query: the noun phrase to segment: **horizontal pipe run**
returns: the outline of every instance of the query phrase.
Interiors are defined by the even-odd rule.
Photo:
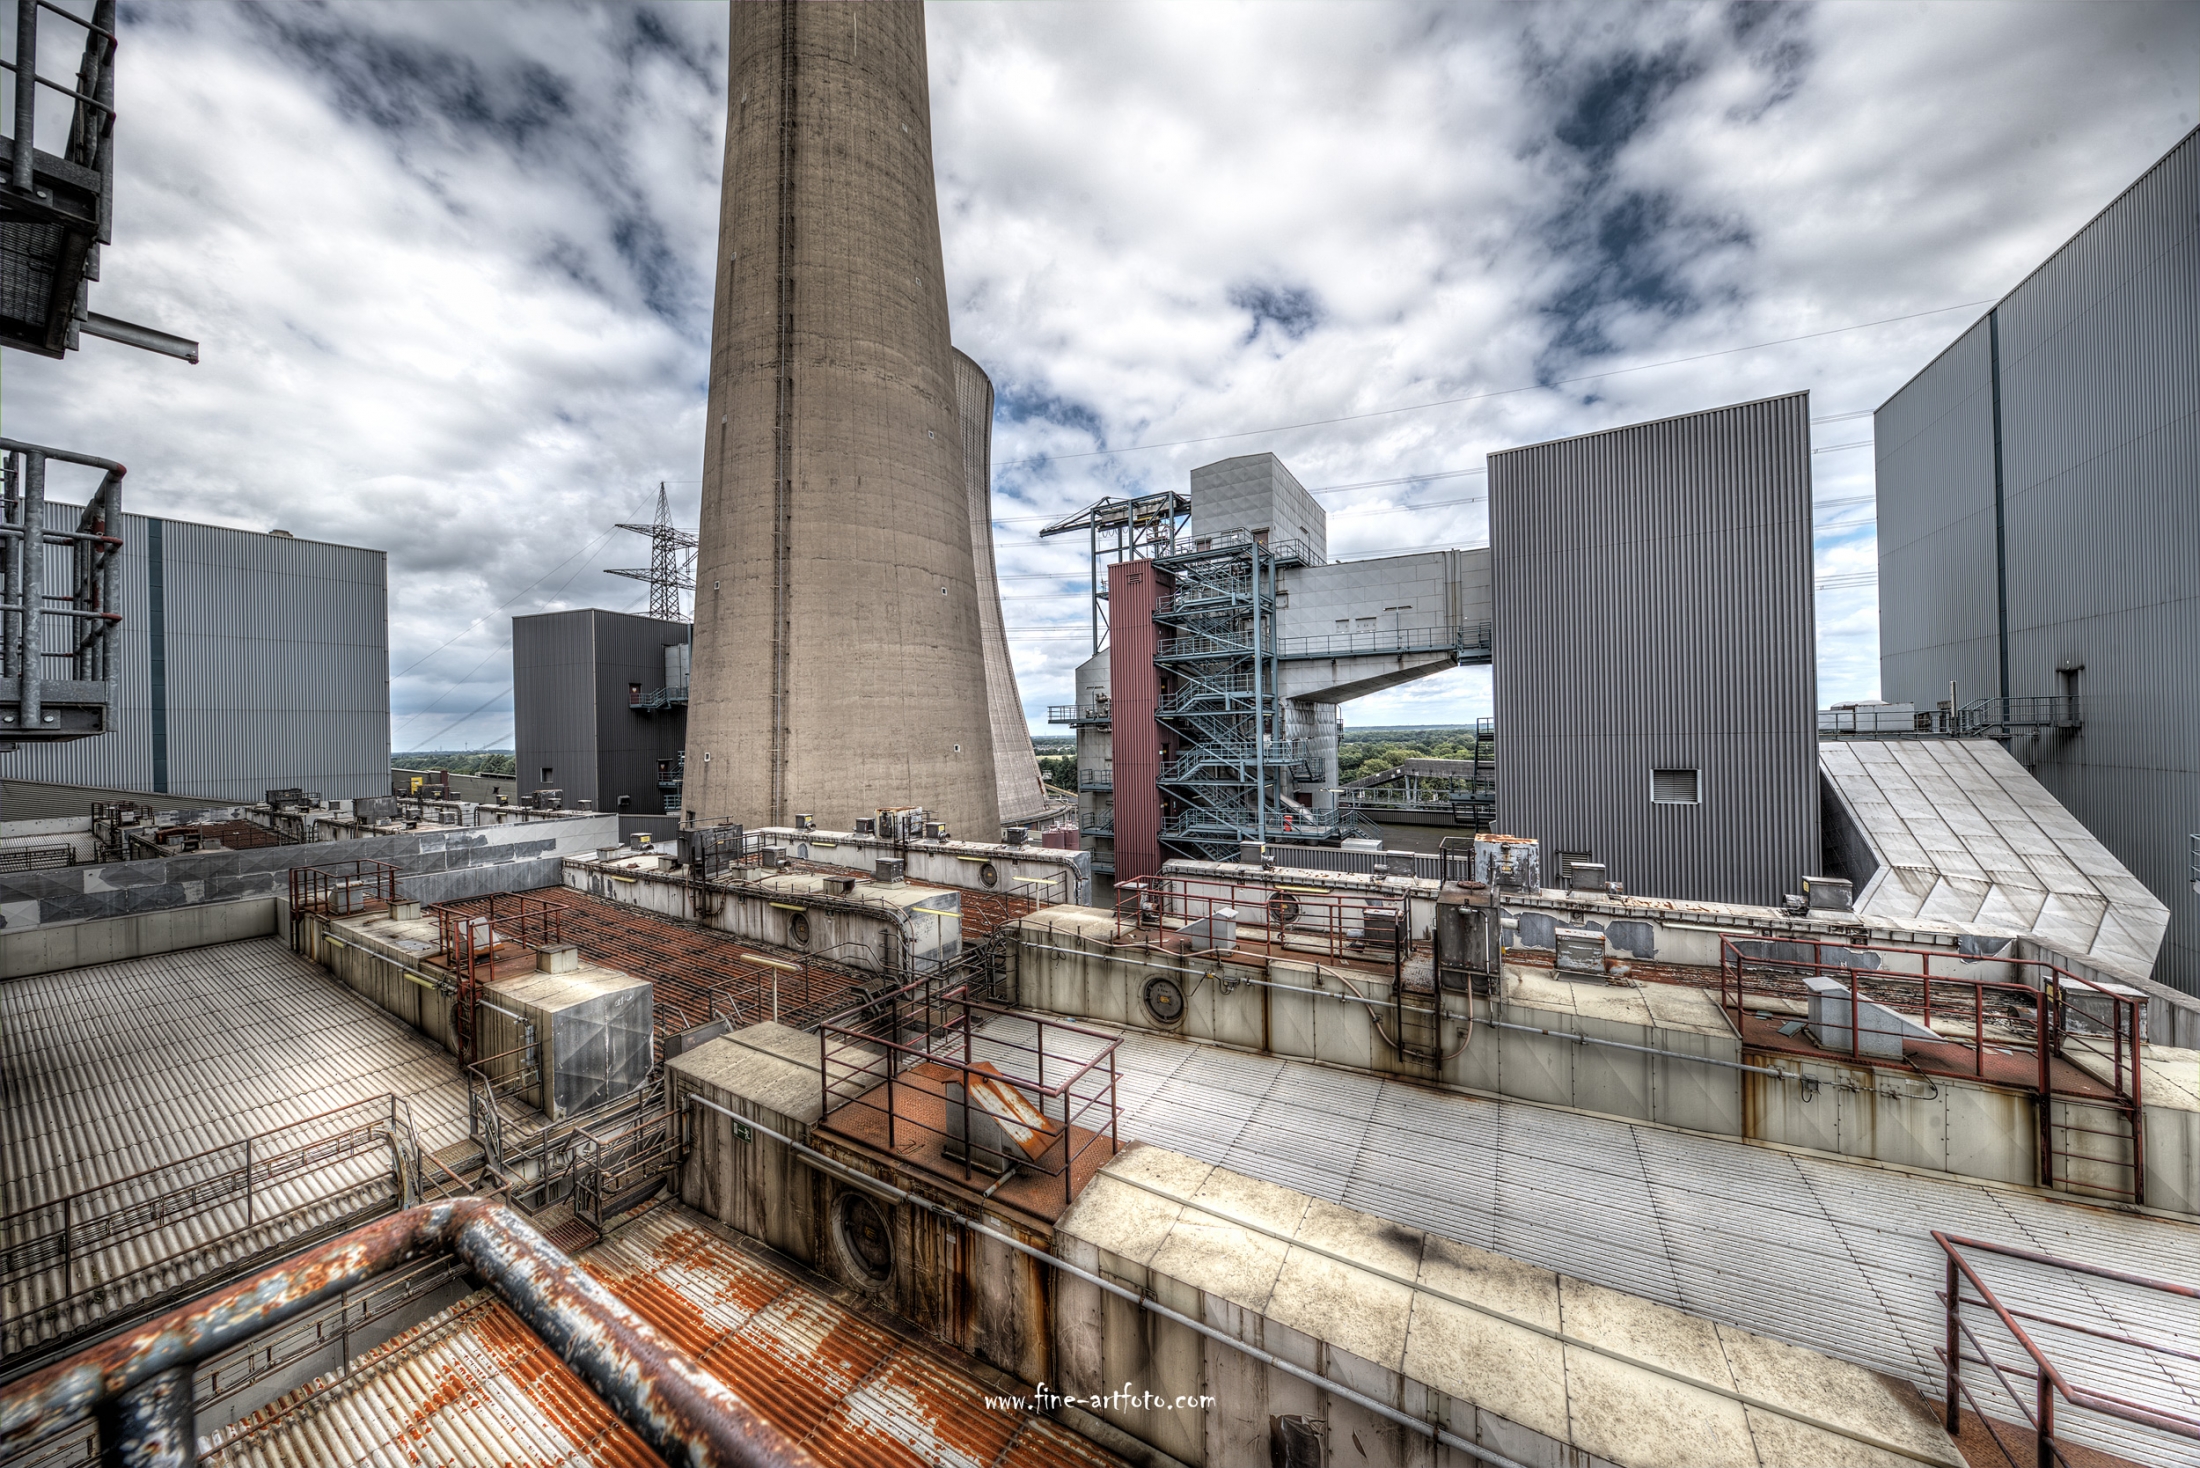
[[[648,1444],[671,1464],[713,1468],[823,1468],[813,1455],[694,1363],[508,1208],[479,1198],[420,1205],[358,1229],[307,1253],[193,1302],[0,1390],[0,1447],[17,1454],[166,1372],[228,1349],[402,1263],[439,1252],[455,1253]],[[124,1458],[130,1444],[108,1444]]]
[[[114,341],[183,360],[192,365],[200,362],[200,346],[198,342],[156,329],[95,313],[89,314],[77,324],[81,333]]]

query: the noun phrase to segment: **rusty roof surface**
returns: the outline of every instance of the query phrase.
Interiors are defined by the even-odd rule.
[[[661,1468],[661,1461],[514,1313],[487,1291],[480,1291],[359,1358],[347,1375],[322,1377],[202,1441],[209,1450],[199,1461],[228,1468],[290,1468],[302,1464],[352,1464],[410,1468],[446,1465],[605,1465],[609,1468]]]
[[[1120,1460],[1037,1413],[987,1405],[990,1389],[917,1345],[849,1311],[720,1238],[685,1209],[667,1205],[583,1256],[581,1262],[624,1302],[677,1342],[698,1363],[829,1462],[851,1468],[873,1465],[925,1465],[929,1468],[1119,1468]]]
[[[560,939],[577,947],[588,961],[649,981],[659,1007],[676,1009],[692,1026],[707,1023],[716,999],[731,999],[739,1004],[746,1019],[771,1016],[776,1009],[786,1024],[808,1026],[861,1000],[868,975],[822,959],[713,931],[560,885],[522,893],[556,902],[566,909],[559,917]],[[757,955],[795,966],[797,971],[757,962],[745,955]],[[487,906],[487,898],[450,904],[463,911]]]

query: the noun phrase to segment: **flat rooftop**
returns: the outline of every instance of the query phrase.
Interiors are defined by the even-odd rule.
[[[1617,1120],[1520,1101],[1469,1096],[1354,1072],[1127,1030],[1117,1048],[1122,1135],[1455,1241],[1820,1352],[1910,1382],[1937,1399],[1945,1315],[1936,1296],[1947,1267],[1930,1231],[1946,1230],[2094,1264],[2175,1278],[2200,1278],[2200,1233],[2192,1225],[2009,1188]],[[2058,1312],[2137,1335],[2200,1351],[2200,1325],[2179,1302],[2112,1309],[2068,1276],[2042,1280]],[[2073,1438],[2138,1463],[2200,1465],[2200,1445],[2072,1413],[2065,1420]],[[2092,1343],[2085,1375],[2097,1388],[2145,1400],[2165,1387],[2154,1365],[2110,1342]],[[1001,1038],[1023,1040],[1012,1020],[995,1022]]]

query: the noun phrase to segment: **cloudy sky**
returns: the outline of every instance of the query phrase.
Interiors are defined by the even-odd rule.
[[[1796,389],[1813,393],[1822,699],[1874,695],[1877,685],[1869,411],[2178,139],[2200,116],[2200,4],[1106,4],[934,4],[929,16],[938,183],[955,338],[996,380],[996,542],[1026,710],[1069,698],[1069,669],[1088,650],[1082,545],[1035,540],[1043,521],[1101,496],[1178,486],[1197,463],[1273,449],[1328,506],[1333,555],[1483,542],[1483,456],[1502,447]],[[199,338],[197,368],[97,340],[62,365],[10,352],[0,364],[5,432],[127,460],[135,510],[388,549],[395,749],[510,747],[509,617],[570,606],[639,607],[645,589],[602,572],[647,557],[613,522],[646,518],[663,481],[683,522],[695,516],[724,103],[724,6],[125,4],[115,236],[93,308]],[[1487,672],[1464,669],[1346,708],[1350,725],[1456,722],[1489,712]]]

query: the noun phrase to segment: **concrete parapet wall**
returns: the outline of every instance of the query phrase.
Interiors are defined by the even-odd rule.
[[[2038,1101],[2028,1092],[1973,1081],[1746,1050],[1708,991],[1683,985],[1574,983],[1511,967],[1499,1000],[1447,993],[1439,996],[1441,1063],[1402,1057],[1389,1040],[1389,986],[1384,978],[1278,958],[1260,968],[1111,944],[1115,917],[1094,909],[1056,908],[1033,914],[1010,927],[1015,1003],[1027,1009],[1424,1083],[1856,1159],[2032,1188],[2040,1179]],[[2200,1054],[2150,1048],[2141,1123],[2146,1143],[2144,1204],[2182,1214],[2200,1214]],[[2055,1187],[2084,1196],[2113,1195],[2130,1187],[2130,1142],[2096,1133],[2120,1125],[2115,1113],[2058,1098],[2052,1114],[2059,1151]],[[1142,991],[1155,975],[1174,976],[1186,996],[1181,1020],[1164,1025],[1144,1006]],[[1791,1080],[1744,1071],[1742,1065],[1794,1072]]]
[[[1056,1229],[1055,1253],[1071,1264],[1360,1397],[1533,1468],[1633,1468],[1637,1465],[1961,1464],[1963,1460],[1916,1393],[1853,1365],[1161,1150],[1142,1146],[1114,1160]],[[1398,1465],[1467,1464],[1468,1456],[1405,1429],[1349,1396],[1286,1371],[1072,1276],[1059,1278],[1055,1322],[1062,1393],[1091,1398],[1104,1421],[1179,1461],[1214,1468],[1268,1462],[1279,1417],[1303,1418],[1327,1449],[1320,1462]]]
[[[678,1178],[682,1203],[813,1268],[932,1335],[1030,1384],[1052,1378],[1050,1324],[1052,1281],[1047,1267],[985,1236],[965,1236],[925,1209],[875,1198],[892,1234],[894,1266],[885,1280],[874,1280],[856,1267],[837,1237],[839,1212],[854,1189],[758,1130],[743,1138],[732,1118],[687,1101],[695,1095],[830,1156],[844,1168],[912,1189],[1045,1250],[1052,1236],[1028,1218],[992,1209],[901,1171],[890,1177],[876,1160],[814,1127],[822,1111],[818,1037],[766,1021],[682,1053],[665,1064],[671,1100],[688,1108],[693,1146]]]
[[[556,883],[555,863],[561,857],[617,844],[617,817],[608,815],[522,826],[434,827],[350,841],[197,853],[157,859],[0,874],[0,931],[10,934],[58,923],[122,916],[250,898],[287,899],[290,869],[364,859],[389,862],[399,867],[405,894],[428,902]]]
[[[0,933],[0,979],[15,979],[80,967],[277,934],[282,904],[272,898],[260,897],[53,924]]]
[[[799,831],[789,827],[764,827],[754,833],[786,847],[794,857],[871,873],[881,859],[900,859],[906,863],[905,876],[918,881],[1029,898],[1045,905],[1091,901],[1091,853],[1032,845],[1010,846],[1004,843],[957,840],[895,842],[864,834],[821,830]],[[990,866],[996,879],[987,883],[982,873]]]

